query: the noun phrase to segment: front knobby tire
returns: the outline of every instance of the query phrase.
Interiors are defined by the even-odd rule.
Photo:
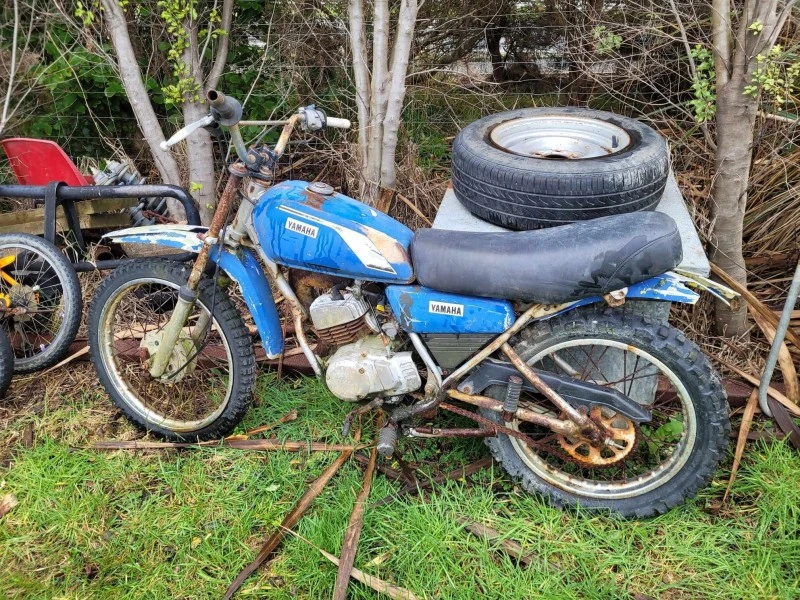
[[[221,438],[230,433],[243,417],[250,405],[256,378],[256,363],[251,338],[239,313],[223,290],[207,277],[201,278],[195,310],[185,328],[191,336],[191,324],[200,314],[212,315],[211,341],[198,350],[198,343],[183,355],[190,367],[179,373],[180,378],[173,383],[148,382],[146,357],[141,349],[142,332],[162,329],[172,312],[179,288],[188,280],[190,269],[188,265],[162,260],[130,261],[116,269],[97,290],[89,314],[89,341],[91,356],[101,383],[115,405],[137,426],[166,439],[195,441]],[[178,406],[177,398],[196,398],[197,406]],[[126,340],[134,347],[126,354],[118,349]],[[214,389],[214,380],[220,384]]]
[[[729,439],[730,426],[727,401],[720,378],[699,348],[676,329],[649,319],[609,309],[578,309],[561,316],[539,322],[523,331],[514,348],[526,362],[542,366],[557,353],[560,360],[576,347],[613,347],[615,352],[636,352],[637,361],[650,357],[664,368],[647,373],[662,382],[651,399],[654,422],[641,426],[651,437],[639,435],[636,449],[627,460],[636,461],[649,454],[648,445],[660,438],[655,416],[669,411],[659,405],[666,381],[675,378],[676,388],[686,390],[676,392],[672,401],[682,408],[681,417],[676,410],[672,419],[681,421],[679,441],[675,442],[674,461],[668,470],[666,458],[658,467],[646,465],[636,472],[635,463],[625,467],[633,471],[582,468],[550,456],[543,460],[544,450],[537,451],[520,441],[503,434],[485,440],[495,458],[513,478],[519,481],[525,490],[541,494],[557,506],[612,512],[624,517],[643,518],[661,514],[693,497],[708,483],[725,453]],[[505,390],[504,385],[488,389],[486,394],[502,400]],[[482,415],[502,424],[499,413],[483,410]],[[504,424],[524,431],[518,422]],[[544,431],[539,439],[546,440],[550,432]],[[603,379],[594,374],[583,378]]]

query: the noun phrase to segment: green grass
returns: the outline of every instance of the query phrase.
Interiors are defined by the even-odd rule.
[[[0,496],[13,493],[20,504],[0,521],[0,598],[219,598],[236,573],[252,559],[261,541],[292,507],[307,485],[335,458],[333,453],[246,452],[214,448],[187,451],[107,452],[76,449],[97,438],[129,436],[132,431],[107,405],[98,392],[68,398],[52,395],[12,421],[3,436],[15,440],[27,425],[37,433],[33,446],[26,449],[13,440],[5,450],[8,466],[0,472]],[[706,507],[719,499],[727,473],[720,472],[712,487],[698,499],[659,518],[637,522],[557,510],[516,488],[500,470],[484,471],[468,482],[450,482],[422,501],[408,496],[367,512],[355,566],[386,554],[384,561],[366,571],[405,587],[424,598],[625,598],[639,593],[658,598],[800,598],[800,485],[800,456],[782,444],[749,446],[729,507],[715,515]],[[270,423],[297,406],[300,418],[277,429],[279,437],[338,441],[341,422],[350,407],[334,399],[315,381],[277,383],[268,375],[260,378],[259,405],[250,411],[243,428]],[[299,539],[289,537],[272,561],[243,584],[241,598],[330,598],[337,569]],[[341,469],[296,528],[299,533],[323,549],[339,555],[343,535],[363,473],[352,460]],[[483,445],[475,441],[412,441],[403,446],[406,459],[423,463],[423,469],[449,469],[482,455]],[[465,532],[455,519],[460,515],[488,524],[539,555],[529,568],[520,568],[485,542]],[[378,474],[370,498],[375,501],[399,488]],[[370,589],[353,582],[350,598],[377,598]],[[558,566],[547,570],[545,560]]]

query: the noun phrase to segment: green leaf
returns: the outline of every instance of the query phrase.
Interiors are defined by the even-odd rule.
[[[653,435],[654,438],[666,441],[675,441],[679,439],[684,429],[684,425],[681,421],[675,420],[671,420],[658,427]]]

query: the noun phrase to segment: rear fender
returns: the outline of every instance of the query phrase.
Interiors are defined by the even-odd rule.
[[[700,296],[684,282],[689,278],[673,272],[667,272],[659,276],[652,278],[620,290],[615,290],[612,294],[621,296],[625,299],[650,300],[655,300],[688,304],[695,304]],[[544,320],[580,307],[605,302],[604,296],[594,296],[551,308],[536,320]]]
[[[709,293],[727,305],[732,307],[738,300],[741,295],[732,289],[701,275],[680,269],[675,269],[674,274],[687,286],[693,289],[698,289]]]
[[[268,281],[256,258],[248,248],[241,248],[236,252],[214,245],[211,250],[209,256],[212,261],[219,264],[221,270],[232,280],[240,286],[243,298],[252,316],[259,333],[268,358],[277,358],[283,350],[283,339],[280,320]],[[146,244],[174,248],[197,253],[203,247],[203,242],[197,235],[207,232],[207,228],[187,225],[157,225],[153,226],[131,228],[107,234],[105,238],[118,243],[129,243]]]

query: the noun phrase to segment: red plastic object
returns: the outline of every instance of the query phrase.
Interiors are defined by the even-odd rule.
[[[57,143],[47,140],[24,138],[11,138],[0,141],[4,149],[19,183],[23,185],[45,185],[52,181],[60,181],[72,186],[83,186],[93,184],[92,180],[81,174],[77,167]]]

